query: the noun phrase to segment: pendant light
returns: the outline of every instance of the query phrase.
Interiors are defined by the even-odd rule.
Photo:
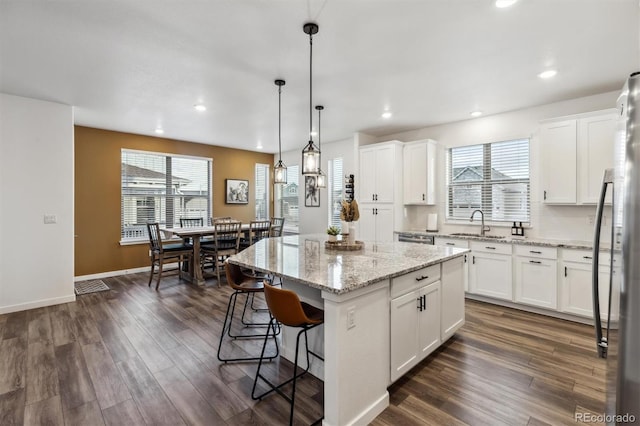
[[[302,175],[317,176],[320,159],[320,150],[315,145],[311,134],[312,130],[312,36],[318,32],[318,25],[314,23],[306,23],[303,27],[304,32],[309,35],[310,53],[310,78],[309,91],[310,95],[309,104],[309,141],[302,152]]]
[[[318,150],[320,154],[319,157],[318,170],[317,168],[316,186],[318,188],[326,188],[326,175],[321,169],[321,111],[325,108],[321,105],[317,105],[315,108],[318,112]]]
[[[285,80],[278,79],[274,81],[278,88],[278,130],[279,152],[279,159],[274,168],[274,184],[287,184],[287,168],[284,164],[281,159],[281,92],[282,88],[285,84]]]

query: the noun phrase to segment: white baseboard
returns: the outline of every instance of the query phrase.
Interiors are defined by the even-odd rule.
[[[150,272],[150,266],[143,267],[130,269],[114,271],[110,271],[101,273],[79,276],[74,277],[74,282],[106,278],[123,275],[136,273],[143,272]]]
[[[5,306],[0,307],[0,314],[4,314],[21,311],[43,307],[61,304],[70,302],[74,302],[76,299],[75,293],[70,295],[47,299],[43,299],[26,303],[13,305]]]
[[[347,423],[349,425],[359,426],[360,425],[368,425],[389,406],[389,394],[387,390],[385,390],[384,394],[380,397],[366,409],[362,411],[359,415]],[[329,425],[324,420],[322,425]]]

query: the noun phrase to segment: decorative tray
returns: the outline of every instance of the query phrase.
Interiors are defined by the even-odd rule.
[[[325,241],[325,248],[331,250],[352,251],[361,250],[364,246],[364,242],[356,240],[353,244],[346,241],[337,241],[333,242],[329,241]]]

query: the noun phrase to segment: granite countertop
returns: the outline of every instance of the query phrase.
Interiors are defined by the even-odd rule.
[[[334,294],[343,294],[382,280],[398,276],[463,255],[470,251],[466,249],[400,242],[382,243],[365,241],[363,249],[355,251],[340,251],[325,249],[326,234],[310,234],[264,239],[237,254],[230,257],[229,262],[261,272],[270,273]]]
[[[457,235],[435,232],[430,232],[414,230],[408,231],[396,231],[395,234],[422,235],[428,235],[436,237],[460,239],[475,241],[483,241],[497,243],[529,245],[562,248],[572,249],[593,250],[593,241],[575,241],[551,239],[531,238],[513,238],[509,237],[503,238],[490,238],[479,236],[461,235]],[[609,244],[602,244],[602,249],[608,249]]]

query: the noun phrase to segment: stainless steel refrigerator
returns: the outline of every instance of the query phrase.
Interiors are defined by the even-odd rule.
[[[640,72],[636,72],[629,77],[618,100],[619,117],[614,152],[615,168],[605,172],[596,215],[593,260],[593,296],[596,342],[599,356],[607,359],[607,384],[606,423],[611,425],[620,424],[640,424]],[[609,283],[598,282],[599,256],[606,256],[609,261]],[[611,219],[608,227],[604,227],[605,197],[608,190],[611,194]],[[605,251],[600,243],[601,235],[610,234],[610,250]]]

